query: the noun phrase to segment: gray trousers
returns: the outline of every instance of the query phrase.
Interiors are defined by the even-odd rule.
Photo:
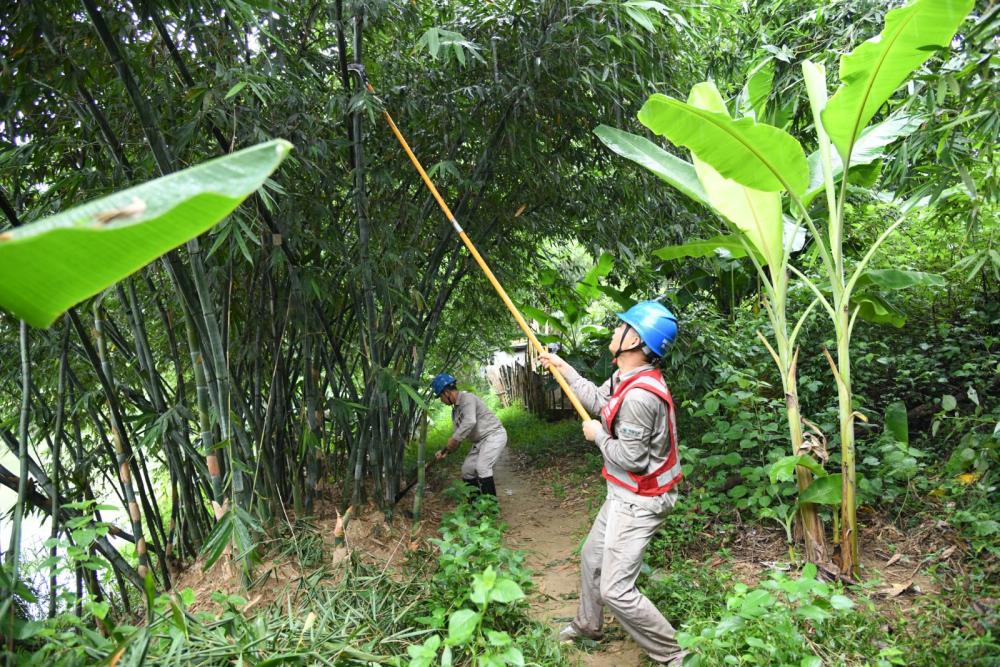
[[[461,470],[462,479],[471,480],[492,477],[495,463],[506,446],[507,440],[506,430],[500,430],[485,436],[482,440],[475,442],[463,462]]]
[[[630,503],[614,494],[607,498],[592,527],[581,554],[582,577],[579,608],[573,624],[581,634],[593,637],[599,635],[603,624],[603,607],[607,606],[619,623],[644,651],[655,661],[679,665],[684,655],[675,639],[675,630],[649,599],[640,593],[636,585],[645,549],[661,524],[676,498],[674,494],[662,498],[662,505],[655,511]]]

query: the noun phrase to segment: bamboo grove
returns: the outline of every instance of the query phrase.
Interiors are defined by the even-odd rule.
[[[75,585],[100,600],[110,595],[128,605],[130,586],[141,590],[147,568],[165,588],[180,565],[195,558],[221,523],[249,577],[256,529],[289,506],[309,514],[325,484],[340,487],[344,505],[372,501],[388,510],[404,476],[403,452],[418,422],[422,374],[455,361],[474,339],[479,347],[507,336],[507,322],[476,280],[463,280],[473,269],[375,115],[381,103],[391,104],[419,152],[428,156],[459,216],[501,275],[531,259],[537,236],[559,236],[567,220],[584,221],[596,241],[645,248],[665,239],[649,225],[633,225],[634,237],[611,236],[607,224],[629,206],[673,206],[615,183],[604,165],[608,158],[589,134],[592,118],[622,118],[621,99],[639,98],[653,71],[652,54],[691,38],[673,30],[650,33],[644,56],[636,37],[617,38],[611,9],[556,2],[501,7],[418,7],[409,3],[278,3],[270,14],[239,3],[70,3],[21,3],[4,8],[2,207],[6,225],[16,226],[66,206],[274,136],[286,137],[296,146],[289,163],[216,231],[181,248],[70,313],[49,330],[22,330],[3,317],[3,445],[22,456],[23,470],[0,469],[1,483],[23,493],[30,510],[52,517],[53,538],[102,517],[98,500],[109,493],[126,512],[129,528],[98,536],[84,547],[112,565],[113,583],[81,567]],[[364,63],[385,100],[360,92],[346,71],[350,63]],[[468,43],[441,29],[416,46],[408,37],[427,24],[460,26]],[[134,545],[136,568],[118,550],[122,541]],[[52,573],[49,610],[56,610],[57,577]],[[462,329],[450,326],[462,311]]]

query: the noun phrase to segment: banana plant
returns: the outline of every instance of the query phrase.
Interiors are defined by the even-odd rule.
[[[702,149],[691,149],[692,163],[672,155],[649,140],[602,125],[595,132],[612,150],[643,165],[694,200],[710,208],[735,231],[734,235],[717,237],[662,249],[656,253],[661,259],[703,255],[723,250],[733,256],[750,257],[764,291],[764,304],[772,329],[773,345],[758,332],[778,367],[784,393],[793,456],[812,460],[805,449],[797,389],[795,341],[802,324],[815,306],[815,301],[790,328],[786,306],[789,281],[788,265],[794,244],[786,243],[780,191],[746,185],[722,175]],[[717,117],[733,123],[725,104],[714,84],[705,82],[693,87],[686,104],[658,94],[652,96],[639,113],[639,121],[658,134],[669,132],[675,119],[687,123],[687,128],[669,137],[676,143],[684,145],[683,133],[700,134],[701,117]],[[799,502],[797,515],[803,537],[805,557],[812,562],[826,562],[828,557],[824,530],[815,504]],[[786,134],[777,150],[786,152],[789,169],[798,169],[797,188],[807,187],[808,170],[803,150],[793,138]],[[795,469],[800,494],[804,494],[813,481],[810,467],[822,469],[817,461],[812,466],[800,465]],[[761,128],[750,117],[737,120],[753,134]],[[704,144],[707,148],[720,142],[706,133]],[[683,109],[683,115],[675,114],[673,109]],[[771,131],[771,138],[781,136]]]
[[[799,277],[816,296],[806,314],[818,303],[829,316],[837,343],[835,358],[827,353],[838,391],[841,456],[841,571],[857,574],[858,550],[855,499],[854,409],[852,403],[850,337],[863,305],[855,298],[866,280],[875,281],[867,267],[884,241],[905,221],[912,208],[900,207],[900,214],[857,261],[848,268],[843,251],[845,201],[852,175],[870,170],[886,145],[913,129],[916,119],[891,118],[865,130],[876,114],[903,83],[938,49],[946,48],[973,5],[972,0],[917,0],[887,13],[883,31],[841,58],[840,86],[829,98],[824,66],[807,60],[801,64],[818,146],[815,157],[807,159],[800,142],[786,131],[748,117],[732,119],[712,83],[697,84],[686,103],[663,95],[652,95],[639,112],[639,120],[655,133],[690,151],[692,163],[672,155],[645,139],[602,127],[596,133],[615,151],[643,165],[693,199],[712,208],[738,230],[739,237],[761,255],[762,261],[749,254],[762,278],[776,345],[770,350],[783,374],[794,448],[796,427],[801,432],[793,381],[796,353],[792,351],[802,318],[788,334],[784,303],[789,272]],[[807,228],[819,253],[828,289],[823,289],[792,264],[782,242],[781,213],[786,209],[796,223]],[[810,212],[809,202],[825,193],[828,226],[822,232]],[[800,496],[805,493],[800,477]]]

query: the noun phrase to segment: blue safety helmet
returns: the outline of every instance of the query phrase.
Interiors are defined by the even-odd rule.
[[[436,397],[440,397],[444,390],[451,386],[456,385],[457,381],[455,377],[447,373],[440,373],[434,377],[431,383],[431,387],[432,391]]]
[[[657,301],[645,301],[636,304],[623,313],[617,313],[618,317],[635,330],[652,355],[659,357],[664,354],[677,335],[677,319],[671,311]]]

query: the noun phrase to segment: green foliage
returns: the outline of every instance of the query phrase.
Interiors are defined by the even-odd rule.
[[[425,587],[414,581],[397,582],[379,569],[348,561],[340,584],[323,583],[321,571],[307,580],[311,593],[286,607],[278,605],[251,616],[243,612],[248,600],[238,595],[212,594],[220,613],[190,611],[195,599],[191,589],[155,597],[152,622],[140,627],[125,624],[115,625],[105,618],[106,634],[89,628],[90,619],[64,614],[36,626],[20,647],[16,664],[67,667],[90,665],[119,655],[122,665],[211,665],[240,662],[263,665],[329,662],[343,663],[372,662],[388,665],[402,665],[399,657],[413,632],[406,624],[407,614]]]
[[[303,568],[310,569],[322,564],[325,554],[325,545],[324,536],[316,525],[310,519],[297,517],[292,523],[283,523],[276,527],[273,538],[267,541],[264,546],[268,551],[297,564]]]
[[[550,423],[527,411],[523,406],[515,405],[498,411],[498,415],[508,433],[508,441],[516,444],[518,451],[526,455],[531,462],[538,464],[553,456],[568,456],[581,459],[581,465],[586,465],[588,453],[597,455],[597,460],[600,460],[599,454],[591,449],[583,438],[578,421],[572,418]],[[601,467],[597,464],[597,471]]]
[[[247,578],[251,575],[253,567],[260,560],[255,535],[262,533],[262,528],[254,517],[241,507],[237,506],[230,509],[219,518],[212,532],[206,540],[202,549],[203,563],[202,569],[207,570],[215,564],[227,549],[232,548],[232,558],[239,566]]]
[[[656,558],[651,556],[650,563],[653,568],[640,579],[640,589],[668,619],[677,619],[686,622],[714,617],[725,607],[727,593],[733,582],[731,573],[725,568],[706,568],[704,562],[680,558],[671,559],[668,569],[653,565]],[[658,537],[651,545],[649,553],[654,555],[660,547],[666,551],[676,551],[678,545],[672,540]]]
[[[884,29],[879,36],[864,43],[841,58],[840,79],[844,83],[829,101],[822,115],[826,130],[844,160],[848,161],[855,140],[886,101],[907,78],[939,48],[948,47],[956,30],[972,8],[973,0],[919,0],[886,13]]]
[[[928,596],[916,601],[913,609],[899,619],[892,631],[897,634],[897,645],[905,657],[905,664],[917,667],[935,667],[946,664],[988,667],[996,663],[996,656],[1000,654],[1000,607],[984,603],[999,592],[995,574],[975,570],[951,580],[952,596]]]
[[[680,97],[710,71],[746,148],[765,123],[794,137],[809,137],[814,120],[799,91],[804,57],[849,52],[880,29],[885,2],[668,5],[655,2],[537,3],[514,11],[501,3],[350,4],[261,12],[257,3],[228,4],[223,17],[197,4],[101,5],[120,59],[95,42],[95,18],[66,3],[6,3],[0,11],[0,196],[25,222],[275,135],[304,147],[249,205],[241,206],[204,239],[207,254],[180,250],[171,266],[154,265],[101,296],[108,323],[113,388],[141,494],[163,487],[180,492],[142,505],[147,534],[187,561],[265,517],[230,517],[216,535],[204,455],[216,452],[225,475],[221,500],[267,514],[266,498],[308,495],[312,461],[350,496],[355,451],[369,452],[355,490],[393,488],[421,405],[422,376],[438,368],[466,367],[469,376],[513,331],[376,114],[384,106],[395,115],[447,198],[517,300],[537,307],[594,377],[607,377],[606,352],[598,346],[611,304],[670,291],[683,333],[665,363],[673,394],[686,402],[678,417],[687,473],[681,501],[649,553],[653,566],[643,585],[673,618],[717,626],[726,597],[698,549],[742,525],[777,521],[791,534],[793,469],[808,460],[790,456],[780,378],[755,333],[772,334],[760,291],[766,289],[738,237],[725,236],[730,215],[706,216],[709,196],[694,165],[623,127],[652,89]],[[985,663],[996,654],[995,581],[997,523],[997,8],[982,8],[962,28],[945,58],[930,60],[898,95],[893,89],[879,104],[871,126],[854,134],[843,237],[847,269],[854,268],[885,229],[894,207],[883,202],[916,194],[940,196],[935,209],[917,210],[860,277],[848,310],[860,305],[853,347],[851,406],[872,423],[857,423],[860,499],[905,531],[932,521],[959,549],[954,558],[969,575],[953,580],[942,562],[943,596],[928,596],[881,658],[932,665]],[[263,622],[238,618],[241,600],[223,597],[215,620],[163,605],[120,662],[364,662],[370,657],[406,660],[408,646],[445,633],[450,615],[479,620],[471,640],[486,653],[491,634],[506,632],[528,662],[563,664],[544,629],[518,620],[524,604],[491,602],[482,615],[471,597],[488,569],[528,587],[517,573],[470,554],[481,565],[440,567],[442,587],[398,587],[375,572],[353,571],[341,593],[311,579],[307,588],[317,604],[268,611]],[[69,391],[57,390],[61,331],[36,332],[32,355],[32,458],[62,435],[62,488],[64,498],[84,498],[95,472],[114,471],[106,446],[109,399],[98,388],[101,369],[86,358],[86,323],[68,341]],[[108,658],[130,630],[113,626],[105,638],[94,625],[121,621],[112,573],[92,551],[70,555],[98,572],[106,601],[87,600],[82,618],[25,623],[22,659],[42,664],[91,664]],[[829,329],[809,321],[802,328],[798,370],[802,413],[816,424],[838,471],[837,397],[821,347],[833,348]],[[534,463],[569,452],[579,475],[596,474],[601,455],[582,441],[576,421],[547,424],[515,407],[502,414],[512,441],[522,446]],[[329,49],[339,36],[350,42],[353,12],[359,20],[365,63],[381,96],[377,99],[336,78],[354,47]],[[807,206],[825,192],[821,150],[808,157]],[[496,528],[470,512],[463,520],[483,548],[496,548]],[[907,441],[892,435],[883,418],[893,401],[907,405]],[[822,258],[811,235],[793,262],[814,280]],[[761,197],[771,248],[778,248],[779,196]],[[362,169],[352,163],[350,112],[364,113]],[[284,553],[315,559],[313,535],[298,526]],[[888,35],[848,56],[873,81],[866,53],[887,48]],[[874,661],[881,648],[822,656],[827,663]],[[814,297],[794,283],[789,290],[789,312],[801,313]],[[84,542],[102,538],[98,524],[63,525]],[[430,633],[412,615],[430,615],[425,602],[446,610]],[[446,409],[432,433],[431,452],[451,431]],[[821,624],[825,636],[856,621],[836,614]],[[17,414],[18,392],[0,392],[0,412]],[[588,262],[551,256],[567,245],[584,248]],[[120,67],[132,68],[139,101],[128,98]],[[166,169],[150,151],[160,140],[169,149]],[[368,250],[363,256],[359,220],[371,221]],[[843,178],[843,158],[830,155],[831,179]],[[768,653],[740,637],[732,643],[758,657]],[[16,358],[8,317],[3,358]],[[817,206],[809,207],[821,235],[829,219]],[[652,175],[632,169],[603,146],[645,166]],[[61,434],[51,413],[64,402],[67,415]],[[373,325],[364,317],[366,295],[377,305]],[[805,639],[813,627],[788,611]],[[927,59],[919,43],[902,60]],[[141,489],[148,460],[155,489]],[[891,17],[933,6],[923,0]],[[48,488],[36,475],[31,488],[46,496]],[[13,387],[13,363],[0,384]]]
[[[76,667],[120,655],[125,664],[212,665],[239,661],[261,665],[324,662],[342,664],[427,665],[440,646],[452,661],[443,664],[524,665],[527,661],[551,667],[563,665],[558,645],[553,642],[546,629],[530,620],[523,599],[531,584],[530,573],[522,567],[523,555],[504,546],[495,500],[483,496],[470,503],[462,486],[453,493],[463,500],[442,523],[438,567],[431,581],[423,579],[423,567],[405,577],[387,573],[384,568],[367,565],[353,555],[345,561],[332,581],[324,568],[307,575],[301,584],[307,593],[288,603],[268,607],[251,616],[242,609],[248,602],[243,596],[214,593],[212,599],[221,610],[218,614],[190,611],[195,595],[189,590],[152,596],[151,621],[143,627],[113,623],[108,604],[89,599],[83,618],[67,612],[45,622],[19,623],[18,664]],[[288,547],[278,547],[288,557],[300,553],[312,529],[301,520],[293,527],[298,545],[294,554]],[[96,632],[87,625],[98,618],[106,632]],[[464,529],[472,537],[467,544],[461,535]],[[432,633],[420,629],[419,625],[430,626]]]
[[[798,578],[790,578],[780,572],[774,572],[755,589],[738,582],[725,602],[726,614],[718,621],[697,621],[689,624],[678,635],[679,644],[695,654],[684,662],[688,666],[737,664],[746,665],[794,665],[804,667],[850,662],[857,657],[877,656],[872,664],[887,667],[895,663],[900,654],[891,647],[878,649],[874,642],[885,640],[877,628],[870,623],[868,614],[856,609],[857,605],[838,588],[817,579],[815,565],[806,565]]]
[[[696,401],[688,400],[682,404],[690,411],[689,431],[682,435],[682,442],[692,443],[680,450],[686,475],[696,484],[701,485],[710,493],[700,499],[702,509],[713,514],[731,508],[748,511],[756,515],[775,504],[781,503],[794,488],[778,482],[778,474],[770,474],[771,464],[784,465],[786,433],[782,419],[782,403],[767,396],[773,390],[765,380],[727,365],[719,367],[715,387]],[[695,433],[701,433],[699,442],[693,442]]]
[[[459,501],[455,509],[441,517],[440,538],[432,541],[439,551],[437,568],[431,579],[428,594],[422,605],[425,610],[416,620],[441,633],[427,636],[422,644],[409,646],[410,667],[425,667],[434,664],[518,665],[525,665],[525,657],[546,665],[561,665],[559,649],[547,635],[545,628],[528,619],[523,592],[531,588],[531,573],[523,566],[524,554],[505,546],[502,539],[505,527],[499,520],[496,500],[492,496],[477,495],[466,485],[455,482],[447,493]]]
[[[448,618],[447,635],[443,642],[440,635],[432,635],[420,646],[410,646],[407,651],[411,657],[410,667],[429,667],[436,662],[437,648],[443,644],[443,648],[440,665],[452,665],[455,653],[467,652],[470,660],[477,664],[501,667],[508,665],[521,667],[525,664],[524,655],[507,632],[493,630],[483,626],[487,611],[499,605],[515,603],[525,597],[520,587],[513,579],[499,576],[490,565],[480,574],[474,575],[472,590],[469,600],[476,606],[476,610],[465,608],[452,612]]]
[[[97,199],[0,235],[0,306],[37,327],[49,326],[69,307],[119,281],[162,254],[205,232],[252,194],[278,166],[292,148],[288,142],[275,140]]]
[[[852,148],[863,129],[904,80],[931,55],[932,46],[946,47],[971,6],[971,2],[917,0],[888,14],[882,34],[842,58],[840,90],[828,100],[825,68],[806,59],[801,66],[819,148],[817,157],[826,194],[827,234],[822,234],[802,198],[810,185],[810,169],[799,140],[778,126],[755,121],[763,106],[747,102],[751,88],[769,88],[774,82],[770,73],[746,86],[743,103],[737,105],[749,115],[733,120],[715,83],[702,82],[692,87],[687,104],[660,94],[651,95],[638,115],[640,122],[677,145],[690,149],[695,170],[715,212],[734,226],[763,256],[768,272],[754,261],[763,289],[774,342],[768,349],[780,371],[782,386],[787,399],[793,455],[800,454],[796,337],[814,305],[821,304],[830,318],[829,328],[836,338],[837,360],[830,359],[838,390],[841,460],[845,478],[839,515],[843,526],[844,566],[854,574],[858,558],[855,487],[855,415],[851,383],[851,339],[858,310],[869,319],[901,325],[901,321],[877,294],[856,291],[860,278],[883,242],[917,206],[903,206],[902,213],[847,267],[844,249],[845,216]],[[817,297],[790,330],[788,310],[789,266],[795,238],[786,244],[781,192],[786,191],[795,235],[803,225],[811,232],[814,251],[808,259],[821,261],[830,296],[798,268],[791,269]],[[803,488],[803,496],[826,504],[835,502],[835,479],[822,478],[811,491]],[[854,174],[853,182],[871,185],[877,180],[881,162],[866,155],[867,164]],[[830,136],[842,159],[840,196],[836,195]],[[632,160],[650,153],[630,143],[623,147]],[[815,544],[821,539],[810,520],[805,538]],[[874,133],[871,147],[879,149],[880,133]],[[904,136],[907,130],[901,127],[887,135]],[[777,50],[775,56],[791,60]]]
[[[426,48],[432,58],[437,59],[443,54],[442,59],[446,62],[451,54],[461,66],[465,66],[469,57],[484,63],[486,62],[479,53],[480,47],[464,38],[460,33],[437,27],[430,27],[420,38],[417,45]]]
[[[473,577],[490,567],[509,575],[521,586],[530,589],[530,574],[523,566],[524,554],[503,546],[502,537],[505,527],[498,519],[498,506],[493,496],[479,495],[464,483],[456,482],[448,490],[449,496],[460,501],[456,509],[444,515],[439,529],[440,537],[431,541],[439,549],[438,568],[431,580],[436,589],[443,592],[447,591],[452,607],[459,606],[473,594]]]

